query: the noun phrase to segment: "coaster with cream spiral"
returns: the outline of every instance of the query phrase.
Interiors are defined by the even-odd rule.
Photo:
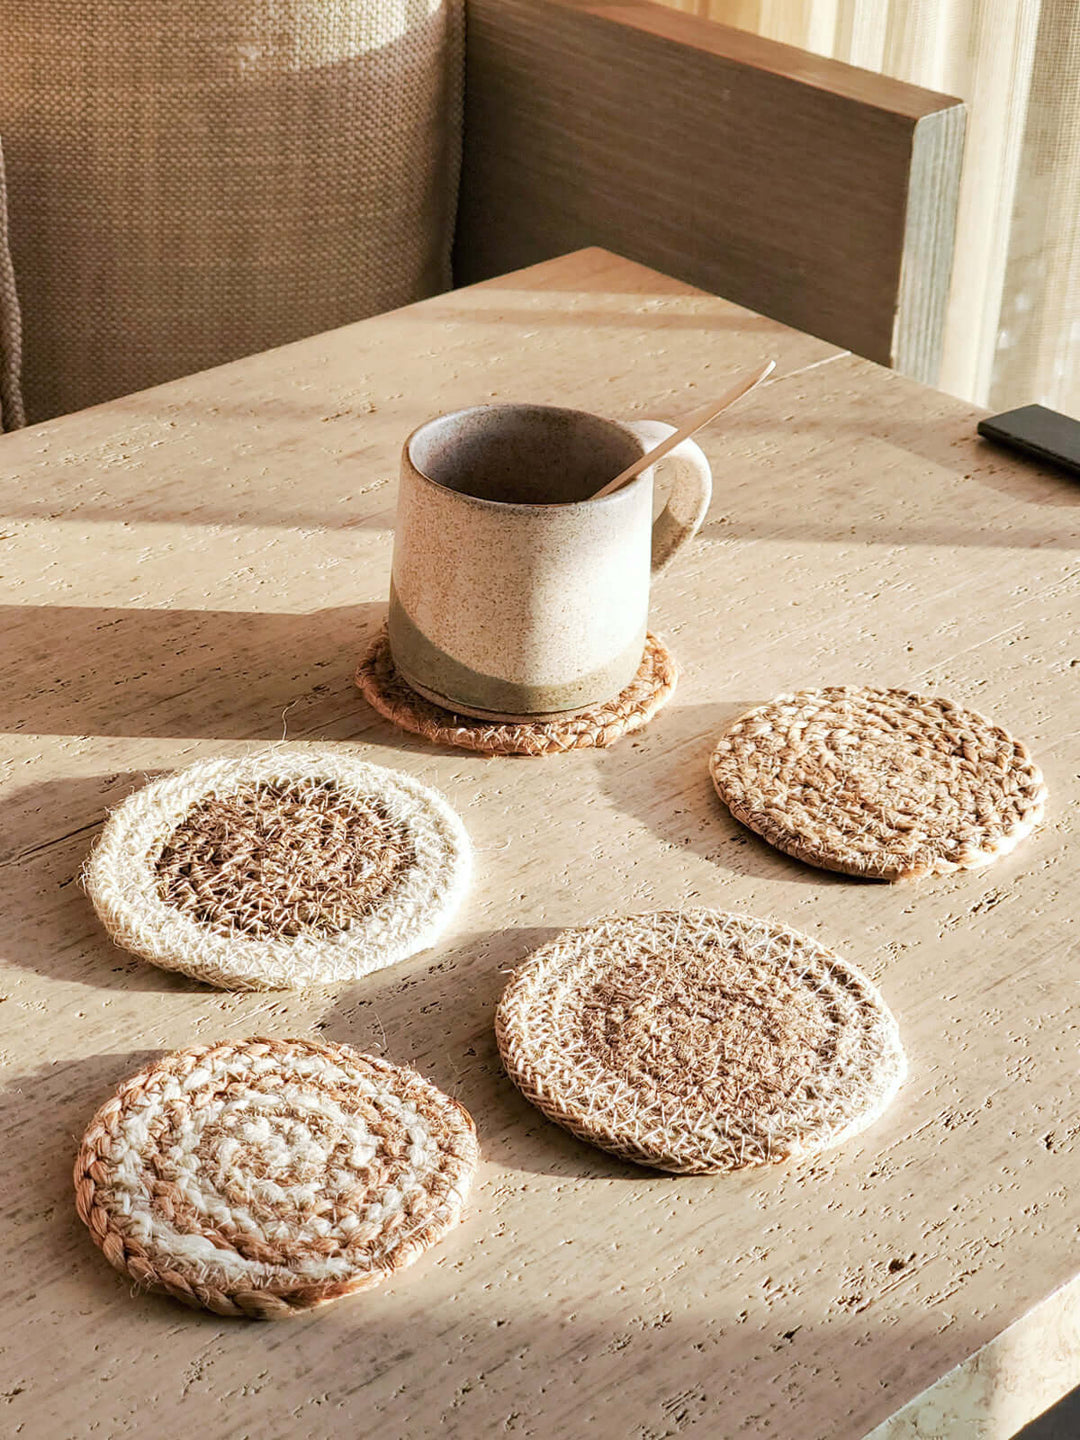
[[[229,989],[298,988],[351,981],[426,948],[444,928],[468,885],[472,848],[460,819],[441,795],[408,775],[364,762],[339,749],[277,746],[239,759],[208,760],[155,781],[132,795],[111,814],[85,869],[86,889],[112,939],[153,963]]]
[[[720,738],[709,765],[717,792],[734,817],[778,849],[814,866],[875,879],[900,880],[986,865],[1012,849],[1039,823],[1047,794],[1042,774],[1024,745],[990,720],[941,698],[924,697],[903,690],[835,687],[783,696],[744,715]]]
[[[523,963],[504,990],[496,1015],[496,1037],[505,1068],[527,1099],[570,1132],[625,1159],[677,1173],[722,1172],[810,1155],[856,1135],[884,1113],[905,1076],[906,1063],[895,1021],[874,985],[855,968],[808,936],[752,917],[695,908],[616,918],[562,934]]]
[[[124,1082],[95,1115],[82,1141],[74,1171],[77,1211],[111,1264],[141,1286],[223,1315],[270,1319],[286,1317],[375,1284],[414,1261],[458,1221],[478,1157],[475,1127],[465,1108],[415,1073],[342,1046],[299,1040],[256,1039],[177,1051]]]

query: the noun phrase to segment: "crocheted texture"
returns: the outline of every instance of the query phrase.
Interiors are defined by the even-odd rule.
[[[169,839],[155,863],[165,901],[226,935],[294,936],[309,928],[328,935],[342,931],[356,918],[368,914],[393,886],[401,871],[416,860],[406,828],[391,821],[383,808],[342,793],[334,782],[316,780],[302,783],[253,785],[222,798],[212,797],[193,806]]]
[[[257,1039],[177,1051],[126,1081],[94,1117],[83,1139],[74,1169],[77,1212],[112,1265],[142,1286],[224,1315],[269,1319],[286,1317],[376,1283],[412,1262],[458,1221],[478,1156],[474,1123],[462,1106],[413,1072],[343,1047],[300,1040]]]
[[[496,1037],[507,1073],[532,1103],[571,1132],[625,1159],[679,1173],[723,1172],[812,1154],[856,1135],[883,1113],[905,1076],[906,1064],[896,1025],[876,988],[861,973],[806,935],[750,917],[697,909],[613,919],[562,935],[535,953],[517,972],[504,991],[496,1015]]]
[[[211,760],[159,780],[132,795],[111,815],[86,868],[86,887],[113,940],[154,963],[227,988],[251,989],[294,988],[352,980],[404,958],[432,943],[447,923],[467,887],[472,851],[460,819],[440,795],[406,775],[353,759],[336,749],[279,747],[237,760]]]
[[[657,637],[648,634],[640,670],[629,686],[616,699],[560,720],[519,723],[502,723],[475,719],[446,710],[421,697],[406,684],[394,667],[386,631],[377,636],[357,667],[356,683],[372,707],[400,728],[439,743],[491,754],[546,755],[584,748],[608,748],[625,734],[641,729],[674,694],[678,669],[671,654]]]
[[[939,698],[926,698],[902,690],[836,687],[781,697],[742,716],[719,742],[709,765],[718,794],[736,818],[785,853],[819,867],[874,879],[900,880],[984,865],[1011,850],[1040,820],[1047,794],[1042,775],[1024,746],[986,718]]]

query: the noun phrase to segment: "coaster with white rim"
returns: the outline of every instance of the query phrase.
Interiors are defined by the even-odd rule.
[[[82,1140],[74,1171],[77,1212],[112,1265],[142,1286],[225,1316],[280,1319],[376,1284],[413,1261],[458,1221],[478,1157],[474,1123],[465,1108],[412,1071],[331,1043],[261,1038],[176,1051],[125,1081],[95,1115]]]
[[[385,630],[377,635],[358,665],[355,682],[372,708],[399,727],[434,742],[489,754],[541,756],[585,748],[608,748],[624,735],[643,728],[674,694],[678,671],[672,655],[656,636],[648,634],[641,664],[633,681],[614,699],[558,720],[526,722],[502,722],[478,719],[446,710],[414,692],[396,671]]]
[[[564,933],[532,955],[516,972],[500,998],[495,1025],[499,1050],[510,1078],[544,1114],[579,1137],[630,1161],[683,1174],[724,1172],[811,1155],[856,1135],[883,1114],[905,1077],[906,1063],[895,1021],[876,988],[861,972],[809,937],[759,919],[701,908],[610,919]]]
[[[896,881],[986,865],[1015,847],[1039,823],[1047,795],[1042,775],[1024,745],[995,723],[946,699],[925,697],[902,690],[843,686],[806,691],[781,697],[746,713],[720,738],[709,765],[717,792],[734,817],[783,852],[817,867],[869,878]]]
[[[472,848],[460,819],[442,796],[413,777],[356,759],[341,749],[274,746],[239,759],[209,760],[162,778],[129,796],[109,817],[85,869],[85,885],[99,916],[115,942],[161,967],[232,989],[302,988],[351,981],[401,960],[435,941],[468,887]]]

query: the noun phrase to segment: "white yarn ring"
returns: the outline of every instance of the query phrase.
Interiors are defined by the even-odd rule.
[[[472,849],[462,822],[443,796],[408,775],[364,762],[329,747],[275,747],[242,758],[204,761],[158,780],[131,795],[111,814],[85,868],[85,885],[97,912],[114,941],[157,965],[230,989],[282,989],[350,982],[430,946],[443,929],[468,888]]]

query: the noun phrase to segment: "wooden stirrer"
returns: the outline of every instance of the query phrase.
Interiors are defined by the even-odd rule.
[[[742,379],[719,399],[692,413],[675,433],[635,461],[593,495],[594,499],[605,497],[620,489],[644,469],[661,459],[678,445],[692,436],[760,383],[774,370],[776,362],[771,359],[750,375]]]

